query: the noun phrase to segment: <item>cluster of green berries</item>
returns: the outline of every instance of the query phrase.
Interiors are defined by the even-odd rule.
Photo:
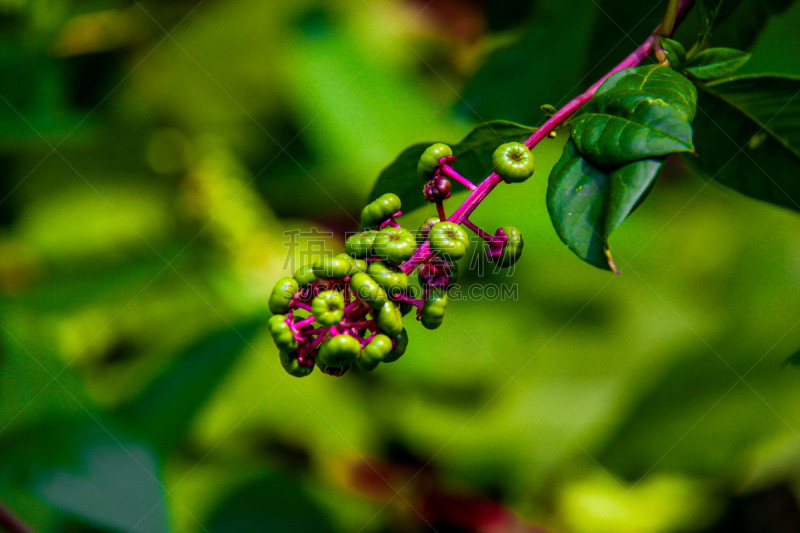
[[[436,204],[439,215],[428,219],[414,233],[400,226],[395,219],[401,215],[401,201],[394,193],[385,194],[365,206],[361,213],[362,231],[347,238],[344,253],[303,265],[292,276],[279,279],[269,297],[268,307],[272,315],[267,326],[279,351],[282,365],[289,374],[300,377],[310,374],[315,366],[327,374],[340,376],[354,365],[364,370],[373,370],[381,363],[395,362],[407,351],[408,339],[403,320],[413,309],[415,318],[427,329],[436,329],[442,324],[447,306],[447,290],[458,278],[458,261],[468,252],[470,239],[462,225],[444,219],[442,201],[451,195],[451,184],[447,176],[461,177],[448,165],[455,160],[451,148],[443,144],[435,144],[426,149],[419,161],[418,172],[425,182],[423,193],[428,201]],[[533,157],[527,147],[518,143],[509,143],[498,147],[493,158],[495,170],[506,182],[522,182],[533,174]],[[489,260],[503,267],[512,266],[522,254],[523,242],[520,231],[511,226],[504,226],[491,235],[470,225],[489,244],[486,253]],[[409,281],[409,277],[416,269],[419,295]],[[429,253],[421,254],[425,241],[429,244]]]

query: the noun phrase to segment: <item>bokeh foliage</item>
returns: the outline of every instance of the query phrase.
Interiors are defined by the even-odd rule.
[[[732,512],[765,490],[794,498],[800,477],[799,373],[779,364],[799,346],[800,233],[796,214],[740,196],[697,177],[678,160],[669,160],[649,199],[615,235],[618,278],[576,261],[554,234],[545,205],[546,177],[564,146],[560,136],[537,147],[537,175],[523,186],[501,186],[472,218],[489,229],[512,223],[526,235],[526,252],[510,277],[487,270],[464,275],[464,288],[503,283],[516,289],[516,299],[475,298],[452,302],[446,323],[433,333],[410,327],[411,349],[400,361],[367,375],[353,371],[339,380],[318,374],[300,381],[285,375],[265,330],[267,292],[320,230],[327,248],[339,251],[380,171],[406,147],[419,141],[460,139],[480,120],[542,121],[541,104],[562,104],[629,52],[657,24],[665,2],[602,1],[466,2],[204,0],[200,2],[1,0],[0,5],[0,447],[0,501],[40,531],[349,531],[482,530],[469,511],[491,504],[503,520],[574,532],[701,531],[724,527]],[[799,74],[800,7],[781,2],[742,2],[750,11],[732,15],[710,39],[715,44],[753,48],[746,71]],[[432,213],[425,207],[405,214],[405,225],[414,226]],[[796,506],[788,505],[783,523],[796,519]],[[699,31],[692,16],[682,33]],[[286,245],[296,229],[297,248]]]

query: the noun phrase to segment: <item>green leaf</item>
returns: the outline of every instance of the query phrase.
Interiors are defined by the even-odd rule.
[[[696,107],[696,90],[694,86],[686,77],[663,65],[656,64],[625,69],[614,74],[603,83],[588,106],[583,109],[591,110],[596,103],[598,97],[614,92],[633,91],[655,98],[661,99],[666,103],[680,110],[690,121],[694,118]]]
[[[696,79],[704,81],[709,81],[722,78],[729,77],[741,68],[750,59],[751,54],[730,48],[712,48],[703,51],[687,61],[684,66],[684,71]]]
[[[211,334],[206,334],[189,346],[177,358],[173,365],[136,399],[124,407],[121,414],[137,426],[143,435],[164,449],[174,445],[185,433],[195,414],[205,403],[255,335],[265,323],[263,316],[246,322],[226,327]]]
[[[168,532],[162,483],[156,458],[149,446],[133,439],[110,421],[97,415],[89,415],[51,421],[12,435],[5,435],[0,448],[0,481],[13,485],[21,492],[29,494],[66,514],[105,529],[124,532]]]
[[[748,49],[753,45],[770,18],[783,12],[793,4],[795,0],[713,0],[708,2],[702,2],[698,4],[698,13],[700,17],[699,33],[702,41],[708,40],[716,46],[724,46],[739,49]],[[715,17],[712,11],[718,7],[718,13]]]
[[[293,532],[324,533],[334,531],[329,519],[324,512],[302,487],[290,479],[278,474],[269,473],[247,484],[227,496],[213,513],[206,523],[207,531],[214,533],[221,533],[237,531],[289,531]]]
[[[453,166],[463,175],[474,182],[481,180],[492,172],[491,156],[498,145],[512,141],[522,142],[528,138],[536,129],[510,122],[494,121],[478,126],[466,135],[462,141],[451,146],[456,159]],[[436,141],[412,145],[407,148],[387,167],[382,171],[369,197],[370,201],[385,193],[392,192],[401,198],[403,211],[409,211],[425,203],[422,193],[423,182],[419,178],[416,169],[418,161],[424,150]],[[460,187],[454,183],[454,187]]]
[[[609,171],[601,170],[583,158],[571,140],[566,145],[561,158],[552,170],[549,180],[547,196],[547,207],[557,233],[573,252],[582,259],[599,268],[617,271],[610,253],[608,239],[610,235],[630,214],[646,195],[657,175],[663,161],[659,159],[643,159]]]
[[[578,149],[592,164],[604,168],[614,168],[639,159],[666,155],[673,152],[693,151],[691,120],[695,112],[696,89],[685,77],[666,66],[653,65],[620,71],[606,81],[599,89],[594,97],[572,124],[572,137]]]
[[[800,181],[797,179],[800,163],[800,78],[766,75],[743,77],[707,85],[701,86],[698,117],[695,123],[695,145],[700,158],[686,157],[687,161],[716,181],[752,197],[796,210],[800,210]]]
[[[686,57],[686,51],[683,45],[679,41],[660,36],[662,46],[669,61],[672,68],[677,69],[681,68]]]
[[[800,350],[798,350],[784,361],[782,365],[783,366],[788,365],[796,367],[800,367]]]

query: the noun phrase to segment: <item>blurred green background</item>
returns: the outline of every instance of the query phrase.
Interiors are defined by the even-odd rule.
[[[274,281],[290,272],[311,228],[334,234],[325,244],[338,252],[378,174],[406,145],[426,141],[456,142],[479,121],[504,118],[539,125],[541,104],[563,104],[632,50],[660,20],[664,2],[343,0],[130,2],[124,1],[0,0],[0,501],[39,532],[387,531],[557,531],[562,532],[799,531],[800,372],[780,365],[800,344],[800,222],[795,214],[741,197],[691,174],[679,160],[670,161],[650,198],[613,238],[620,277],[585,266],[557,239],[544,206],[547,173],[561,152],[563,134],[536,147],[537,175],[522,186],[501,186],[472,217],[487,229],[513,223],[526,235],[526,253],[512,275],[466,273],[464,284],[515,283],[518,299],[454,301],[442,328],[431,332],[411,323],[406,356],[371,373],[352,371],[338,379],[317,372],[302,381],[285,375],[266,330],[266,299]],[[755,48],[748,70],[800,74],[799,8],[759,20],[765,32],[720,29],[720,39]],[[400,222],[414,228],[432,211],[407,212]],[[287,247],[291,230],[301,230],[298,248]]]

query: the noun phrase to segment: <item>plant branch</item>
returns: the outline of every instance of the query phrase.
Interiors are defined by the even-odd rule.
[[[662,29],[660,24],[641,45],[610,71],[592,85],[583,93],[572,100],[554,114],[524,142],[527,148],[532,149],[571,116],[594,96],[599,87],[612,75],[622,70],[637,66],[653,52],[655,42]],[[457,210],[449,217],[448,221],[459,224],[463,223],[494,188],[503,181],[494,171],[476,187]],[[414,253],[410,259],[401,265],[402,271],[407,274],[411,273],[421,263],[431,258],[434,254],[427,239]],[[688,11],[694,6],[694,0],[680,0],[674,19],[674,25],[679,24]]]

